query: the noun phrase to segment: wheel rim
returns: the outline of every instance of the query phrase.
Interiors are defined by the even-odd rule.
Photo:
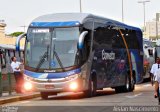
[[[129,88],[129,81],[127,77],[126,89],[128,90]]]

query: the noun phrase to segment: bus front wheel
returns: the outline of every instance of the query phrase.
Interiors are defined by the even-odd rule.
[[[48,99],[48,96],[51,95],[57,95],[57,93],[55,92],[41,92],[41,98],[44,99]]]
[[[84,95],[85,97],[89,97],[96,96],[96,91],[97,87],[96,78],[91,78],[93,79],[89,79],[88,90],[86,90],[84,91]]]
[[[41,98],[44,99],[48,99],[48,93],[44,92],[41,92]]]

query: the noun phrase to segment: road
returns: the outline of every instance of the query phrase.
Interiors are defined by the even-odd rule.
[[[106,112],[118,111],[113,109],[119,108],[117,109],[126,109],[121,107],[130,106],[134,106],[132,107],[139,106],[144,106],[148,107],[149,106],[159,109],[158,111],[160,112],[160,109],[158,106],[158,100],[153,97],[153,93],[154,89],[152,85],[151,87],[151,84],[146,82],[147,83],[144,83],[136,85],[135,89],[133,92],[123,93],[118,93],[118,94],[112,89],[107,88],[102,91],[98,91],[96,97],[88,98],[84,98],[82,97],[82,93],[75,94],[71,93],[68,93],[58,94],[58,96],[52,96],[47,100],[43,100],[40,98],[30,99],[32,100],[21,101],[4,105],[2,106],[22,106],[23,110],[28,109],[30,108],[35,109],[34,112],[35,112],[36,108],[38,110],[37,112],[49,112],[49,110],[52,112],[54,112],[53,109],[54,107],[55,112],[60,111],[63,112],[76,112],[75,110],[79,110],[78,112],[81,112],[83,108],[84,110],[85,108],[85,112],[90,112],[90,108],[92,111],[93,112],[104,112],[102,111]],[[25,112],[32,112],[33,110],[31,111],[22,111]],[[126,107],[127,110],[130,107]],[[119,107],[114,107],[117,106]]]

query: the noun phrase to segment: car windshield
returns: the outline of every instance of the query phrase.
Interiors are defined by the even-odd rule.
[[[69,28],[29,28],[27,36],[26,43],[25,58],[26,66],[34,68],[38,69],[36,70],[43,69],[52,69],[68,67],[76,65],[76,61],[77,45],[79,34],[79,28],[77,27],[73,27]]]

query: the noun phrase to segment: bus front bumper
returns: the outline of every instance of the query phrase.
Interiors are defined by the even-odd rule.
[[[50,80],[49,79],[41,80],[35,79],[37,80],[26,80],[25,78],[25,83],[31,86],[29,89],[31,89],[37,91],[37,90],[41,92],[58,92],[56,93],[61,92],[78,92],[83,91],[85,86],[85,82],[82,78],[78,77],[75,77],[67,80],[66,78],[56,79],[55,81],[54,79]],[[25,87],[26,89],[27,91],[27,86]]]

